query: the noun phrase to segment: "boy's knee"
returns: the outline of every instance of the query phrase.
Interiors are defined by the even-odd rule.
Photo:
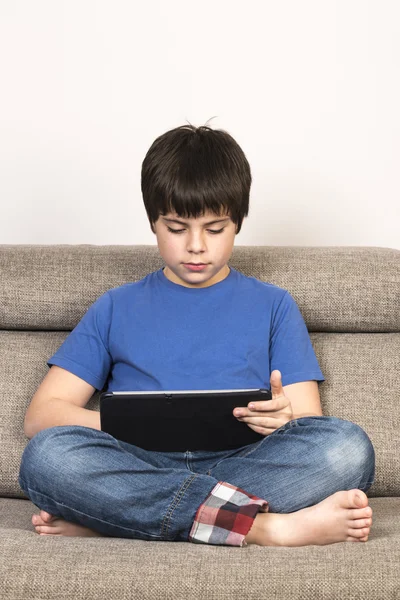
[[[332,433],[330,437],[330,441],[326,448],[324,453],[327,466],[331,472],[346,475],[350,480],[359,477],[362,472],[368,473],[372,481],[375,464],[375,452],[371,440],[365,431],[358,425],[350,421],[334,418]]]
[[[48,472],[53,468],[60,468],[60,464],[69,446],[72,442],[70,438],[74,431],[74,426],[56,426],[41,430],[30,439],[22,455],[19,474],[20,486],[24,489],[23,484],[28,481],[30,476],[39,478],[44,469]]]

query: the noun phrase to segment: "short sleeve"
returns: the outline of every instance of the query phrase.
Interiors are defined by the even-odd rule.
[[[312,345],[308,330],[303,317],[294,299],[288,291],[286,291],[273,317],[270,341],[270,373],[276,369],[282,373],[282,386],[299,382],[313,380],[320,382],[325,381]]]
[[[67,370],[81,378],[98,390],[102,390],[107,379],[112,363],[109,348],[108,338],[112,314],[112,299],[110,293],[106,292],[90,306],[85,314],[56,352],[47,362],[47,366],[56,365]]]

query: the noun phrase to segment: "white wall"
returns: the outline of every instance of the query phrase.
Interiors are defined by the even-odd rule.
[[[239,2],[234,0],[143,0],[0,0],[0,202],[0,244],[156,244],[144,209],[140,187],[141,162],[155,137],[186,122],[225,129],[239,142],[251,164],[253,179],[249,212],[235,245],[381,246],[400,249],[400,30],[400,5],[397,0],[252,0]]]

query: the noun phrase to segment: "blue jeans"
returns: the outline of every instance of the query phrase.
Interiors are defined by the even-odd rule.
[[[57,426],[42,430],[29,441],[22,456],[19,478],[20,487],[37,507],[64,519],[90,528],[107,536],[162,541],[187,541],[197,510],[218,482],[227,482],[267,501],[270,512],[290,513],[315,504],[338,491],[357,488],[367,492],[375,479],[375,452],[369,437],[363,429],[354,423],[336,417],[320,416],[295,419],[255,443],[234,450],[218,451],[159,452],[146,450],[116,439],[105,432],[82,426]]]

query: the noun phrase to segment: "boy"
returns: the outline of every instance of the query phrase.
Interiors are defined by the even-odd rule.
[[[324,545],[344,541],[367,541],[373,519],[365,491],[374,483],[375,453],[367,434],[354,423],[322,414],[317,382],[324,381],[303,317],[288,291],[245,275],[227,265],[244,217],[248,214],[251,173],[247,158],[233,138],[226,131],[183,125],[156,138],[142,164],[142,193],[150,224],[166,266],[137,282],[110,289],[97,299],[48,363],[51,368],[32,399],[25,418],[25,433],[30,439],[22,457],[19,484],[40,511],[31,521],[40,535],[90,535],[242,546],[249,544],[280,546]],[[101,431],[99,413],[83,408],[96,390],[102,390],[106,382],[108,390],[214,389],[271,387],[272,400],[234,410],[239,421],[262,435],[261,441],[230,451],[153,452],[120,441]]]

